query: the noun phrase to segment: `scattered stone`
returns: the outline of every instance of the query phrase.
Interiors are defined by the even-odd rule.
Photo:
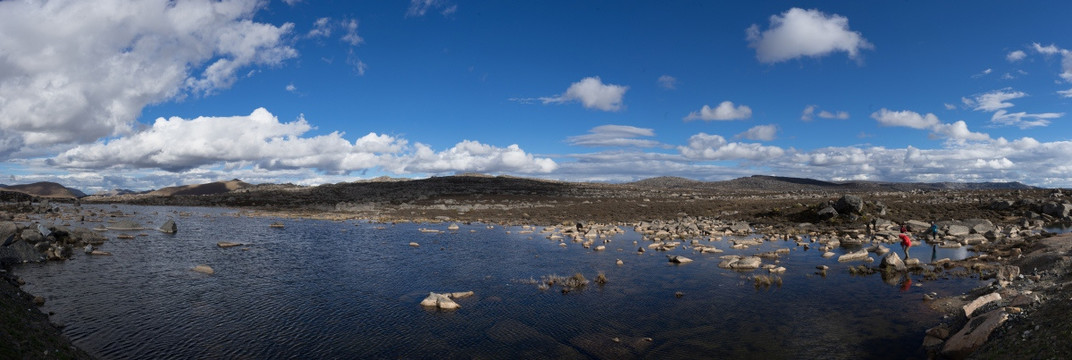
[[[830,258],[836,255],[836,253],[829,251],[825,251],[821,256],[824,258]]]
[[[174,220],[168,219],[158,230],[162,232],[167,233],[173,234],[177,232],[177,226]]]
[[[110,252],[98,250],[94,250],[89,253],[88,254],[96,256],[111,256],[112,254]],[[211,268],[207,270],[211,271]]]
[[[286,226],[281,222],[274,222],[269,225],[270,228],[283,228]]]
[[[823,271],[825,271],[829,269],[829,266],[825,265],[820,265],[816,266],[816,269]]]
[[[667,255],[669,262],[675,263],[678,264],[683,264],[692,262],[693,260],[683,256],[675,255]]]
[[[44,305],[46,300],[44,297],[40,296],[34,296],[34,299],[33,297],[32,301],[35,306],[42,306]]]
[[[217,243],[217,246],[221,248],[227,248],[241,246],[244,244],[232,242],[226,242],[222,241]]]
[[[455,231],[460,229],[459,225],[455,223],[453,223],[447,227],[448,230]]]
[[[620,266],[624,264],[624,263],[621,259],[617,259],[616,264],[616,265]]]
[[[410,241],[409,246],[414,247],[418,247],[420,246],[419,243],[415,242],[411,242]]]

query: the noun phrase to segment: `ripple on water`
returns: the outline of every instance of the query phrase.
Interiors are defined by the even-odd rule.
[[[114,256],[81,256],[64,263],[28,264],[16,269],[28,282],[26,291],[47,296],[46,311],[55,311],[54,321],[66,324],[65,333],[90,353],[105,359],[177,358],[403,358],[450,357],[510,358],[637,357],[893,358],[920,357],[919,338],[933,316],[919,300],[923,292],[957,293],[978,283],[973,279],[934,282],[912,279],[923,286],[903,292],[875,277],[853,277],[845,270],[848,266],[795,246],[792,242],[770,242],[745,250],[732,250],[727,241],[711,243],[729,254],[752,254],[787,246],[794,250],[777,261],[788,269],[781,286],[756,289],[749,277],[762,271],[739,273],[717,268],[719,254],[699,254],[680,249],[670,252],[694,258],[693,264],[672,265],[661,252],[634,253],[640,236],[630,231],[613,238],[604,252],[592,252],[570,242],[564,248],[538,234],[517,234],[517,228],[465,226],[460,231],[431,234],[417,232],[418,226],[446,230],[446,224],[397,224],[382,229],[346,222],[238,217],[224,209],[145,207],[120,207],[137,221],[152,227],[176,217],[180,232],[171,235],[153,231],[131,240],[111,240],[102,247]],[[553,274],[568,276],[579,271],[591,280],[602,271],[610,282],[565,294],[518,281]],[[453,312],[430,311],[417,305],[429,292],[476,291],[474,297],[457,300],[463,308]],[[968,250],[936,249],[938,258],[966,255]],[[206,275],[190,271],[198,263],[213,266],[216,274]],[[825,277],[813,274],[817,263],[832,266]],[[240,242],[242,247],[223,249],[214,245],[220,241]],[[287,223],[283,229],[267,226],[276,220]],[[190,212],[193,216],[179,217],[178,211]]]

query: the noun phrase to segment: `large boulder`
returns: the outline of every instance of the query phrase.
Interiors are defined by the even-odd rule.
[[[762,259],[753,255],[748,257],[743,257],[729,265],[731,269],[740,270],[750,270],[759,268],[762,264]]]
[[[909,220],[904,223],[913,232],[919,232],[928,230],[930,228],[931,224],[922,221],[916,220]]]
[[[32,228],[25,228],[20,234],[20,238],[24,241],[30,244],[35,244],[45,239],[41,232]]]
[[[900,272],[908,270],[905,264],[896,252],[891,252],[884,257],[881,263],[881,267],[885,269],[891,269]]]
[[[1043,213],[1057,218],[1061,218],[1068,217],[1072,211],[1072,204],[1051,202],[1043,205],[1042,211]]]
[[[951,236],[963,236],[968,235],[971,231],[969,227],[962,225],[949,225],[946,230],[946,233]]]
[[[17,240],[7,246],[0,246],[0,261],[4,264],[14,264],[28,262],[38,262],[46,260],[46,256],[35,248],[35,246],[21,240]],[[48,243],[41,243],[46,245]]]
[[[841,214],[863,214],[864,202],[860,197],[853,195],[844,195],[835,203],[834,207],[837,212]]]
[[[818,211],[817,215],[820,220],[828,220],[837,217],[839,213],[833,206],[828,206]]]
[[[971,233],[980,234],[985,234],[990,231],[996,230],[996,226],[989,220],[983,219],[969,219],[964,221],[965,225],[969,226]]]
[[[970,319],[960,331],[950,337],[946,342],[941,351],[941,354],[946,357],[956,359],[962,359],[967,357],[980,346],[986,342],[992,332],[1008,319],[1008,314],[1002,309],[998,309]]]
[[[16,233],[18,232],[18,226],[13,222],[9,221],[0,222],[0,246],[9,246],[14,242]]]

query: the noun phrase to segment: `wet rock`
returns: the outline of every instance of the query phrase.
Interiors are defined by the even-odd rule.
[[[419,243],[415,242],[411,242],[410,241],[409,246],[414,247],[419,247],[420,245]]]
[[[42,306],[44,305],[46,300],[44,297],[40,296],[34,296],[32,301],[35,306]]]
[[[744,257],[733,255],[722,258],[724,259],[719,265],[719,267],[737,270],[750,270],[759,268],[762,264],[762,259],[754,256]]]
[[[970,319],[960,331],[950,337],[945,343],[941,351],[942,355],[950,358],[959,359],[963,359],[970,355],[973,351],[986,342],[992,332],[1008,319],[1008,314],[1001,309],[997,309],[985,314]]]
[[[453,299],[473,296],[474,292],[470,291],[465,292],[441,293],[430,292],[428,297],[421,301],[420,306],[429,307],[445,310],[455,310],[460,308],[460,305],[456,303]]]
[[[89,255],[100,256],[110,256],[112,255],[110,252],[98,250],[94,250],[88,253]]]
[[[674,263],[679,264],[683,264],[692,262],[693,260],[683,256],[675,255],[667,255],[668,261]]]
[[[460,229],[459,225],[455,223],[453,223],[447,227],[448,230],[455,231]]]
[[[906,264],[902,261],[900,257],[896,252],[892,252],[885,256],[882,260],[880,267],[886,269],[891,269],[895,271],[902,272],[907,270]]]
[[[131,230],[140,230],[144,228],[135,222],[131,221],[120,221],[116,223],[106,226],[107,229],[112,230],[122,230],[126,231]]]
[[[162,232],[167,233],[173,234],[177,232],[177,225],[174,220],[170,219],[169,218],[163,225],[158,228],[158,230]]]
[[[824,252],[821,256],[824,258],[830,258],[836,255],[836,253],[828,251],[826,252]]]
[[[621,259],[617,259],[616,261],[616,265],[620,266],[624,264],[624,263]]]
[[[839,262],[860,261],[865,260],[870,256],[866,249],[862,249],[857,251],[852,252],[839,256],[838,261]]]
[[[221,248],[226,248],[235,247],[243,245],[242,243],[228,242],[222,241],[217,243],[217,246]]]
[[[979,308],[984,306],[992,302],[1001,300],[1001,296],[998,292],[994,292],[977,298],[963,307],[964,312],[966,316],[970,318],[972,314]]]
[[[193,271],[209,275],[214,274],[214,269],[207,265],[197,265],[192,269]]]
[[[863,214],[864,202],[860,197],[853,195],[844,195],[835,203],[834,207],[837,213],[844,214]]]

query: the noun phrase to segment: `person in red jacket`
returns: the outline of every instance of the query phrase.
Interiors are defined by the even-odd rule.
[[[912,242],[909,236],[905,233],[900,233],[899,236],[901,240],[901,245],[903,250],[905,254],[905,259],[907,260],[909,256],[909,249],[912,245]]]

